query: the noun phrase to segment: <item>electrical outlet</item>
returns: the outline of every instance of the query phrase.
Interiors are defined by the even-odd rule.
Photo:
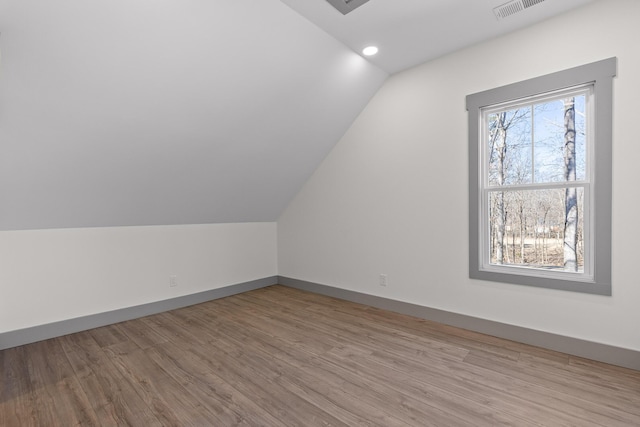
[[[386,287],[387,285],[387,275],[385,274],[380,274],[379,277],[379,285],[383,287]]]
[[[169,278],[169,285],[170,287],[174,287],[178,286],[177,277],[176,275],[170,275]]]

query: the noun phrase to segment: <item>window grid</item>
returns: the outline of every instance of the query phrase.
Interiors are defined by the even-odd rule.
[[[593,276],[590,220],[593,213],[589,204],[591,187],[590,162],[591,143],[593,143],[591,114],[593,85],[589,84],[553,92],[488,107],[480,109],[481,136],[480,155],[482,160],[481,177],[482,188],[480,189],[482,210],[481,217],[481,241],[482,247],[480,264],[482,269],[488,271],[495,271],[506,270],[513,274],[522,274],[536,276],[561,278],[567,275],[572,275],[574,280],[583,281],[593,281]],[[582,189],[584,197],[582,214],[583,228],[583,242],[584,250],[582,271],[578,272],[566,271],[550,271],[545,267],[510,264],[497,264],[491,262],[491,254],[490,193],[522,192],[552,189],[572,188]],[[579,96],[584,96],[586,121],[585,137],[586,141],[585,179],[572,181],[548,181],[537,182],[535,170],[535,107],[542,104]],[[531,111],[530,121],[531,147],[531,183],[515,184],[491,184],[489,178],[489,130],[487,125],[490,115],[517,109],[527,109]]]

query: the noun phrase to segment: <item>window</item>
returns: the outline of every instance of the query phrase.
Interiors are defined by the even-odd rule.
[[[467,107],[469,114],[469,186],[470,278],[606,295],[611,295],[611,166],[612,144],[612,85],[616,70],[616,57],[468,96]]]

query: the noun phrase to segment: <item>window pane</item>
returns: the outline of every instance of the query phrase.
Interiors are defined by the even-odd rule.
[[[490,249],[490,263],[496,265],[508,265],[551,270],[563,270],[584,272],[584,245],[583,222],[584,191],[582,187],[572,188],[517,191],[489,191],[489,238],[487,243]],[[569,207],[568,227],[565,234],[565,207]]]
[[[526,106],[522,108],[501,111],[487,115],[487,123],[489,150],[489,184],[493,186],[532,183],[532,168],[531,107]]]
[[[534,158],[534,171],[536,183],[585,180],[586,158],[585,94],[536,104],[533,108]],[[565,170],[565,155],[567,155],[567,161],[571,168]],[[575,132],[564,132],[567,125]],[[565,145],[568,141],[569,152],[565,154]],[[569,124],[565,123],[565,109],[567,109],[567,117]],[[576,153],[571,153],[572,143]],[[571,171],[575,169],[575,176]]]

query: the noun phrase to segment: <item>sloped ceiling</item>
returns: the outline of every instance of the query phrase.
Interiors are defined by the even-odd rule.
[[[2,68],[0,79],[0,230],[99,226],[274,221],[386,78],[385,74],[278,0],[227,1],[223,0],[0,0],[0,45]]]
[[[357,52],[369,45],[376,45],[380,49],[377,55],[368,59],[374,64],[391,74],[422,63],[451,52],[525,27],[586,4],[594,0],[371,0],[344,16],[324,0],[281,0]],[[505,18],[497,19],[493,10],[508,3],[516,3],[514,10],[522,10]]]
[[[372,0],[353,13],[344,17],[322,0],[0,0],[0,230],[102,226],[274,221],[392,71],[475,42],[473,27],[463,39],[451,37],[446,24],[459,30],[458,19],[469,23],[470,15],[452,17],[450,4],[486,3],[490,0]],[[397,40],[382,47],[377,66],[354,53],[365,40]],[[437,40],[416,39],[409,29],[440,22],[445,36]],[[400,57],[389,57],[398,39],[403,44]],[[575,5],[590,0],[545,0]],[[393,4],[400,8],[400,15],[385,15]],[[360,23],[351,27],[340,17]]]

